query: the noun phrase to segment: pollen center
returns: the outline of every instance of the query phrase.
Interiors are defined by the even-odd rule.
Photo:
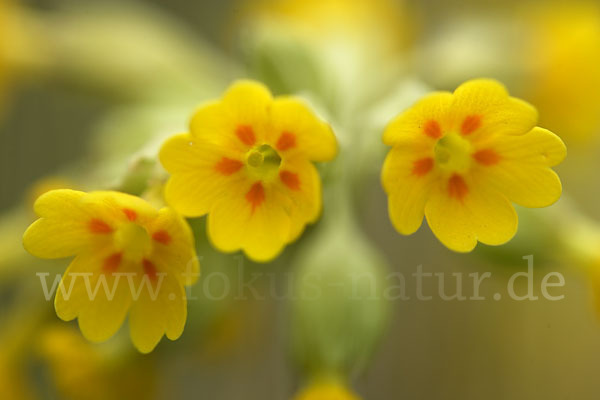
[[[273,149],[270,145],[262,144],[251,149],[246,156],[246,163],[249,167],[248,170],[258,179],[266,179],[274,177],[278,172],[281,162],[281,158],[275,149]]]
[[[471,160],[472,146],[470,142],[459,135],[455,133],[449,133],[437,141],[434,150],[434,155],[436,163],[442,169],[453,172],[464,172],[471,166]]]
[[[131,260],[138,261],[146,256],[150,253],[152,244],[150,236],[145,228],[135,223],[126,223],[117,230],[114,237],[116,248],[123,253],[123,256]]]

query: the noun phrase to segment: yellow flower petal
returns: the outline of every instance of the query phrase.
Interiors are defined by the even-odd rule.
[[[216,163],[221,157],[238,158],[242,155],[234,150],[215,145],[209,142],[199,141],[190,134],[184,133],[170,137],[161,148],[159,156],[161,162],[167,171],[171,173],[188,173],[196,171],[200,169],[205,169],[214,172]]]
[[[136,217],[136,222],[143,224],[156,218],[159,211],[146,201],[139,197],[125,193],[113,191],[95,191],[86,194],[82,199],[85,203],[86,209],[94,215],[103,218],[108,222],[121,222],[129,220],[126,210],[130,210],[135,211]]]
[[[27,199],[26,203],[28,207],[33,206],[38,199],[44,194],[53,190],[64,189],[74,189],[75,185],[67,180],[59,176],[48,176],[33,183],[29,188],[27,192]]]
[[[150,290],[146,284],[141,291],[139,298],[132,304],[129,320],[130,333],[133,344],[141,353],[150,353],[165,334],[170,340],[177,340],[182,334],[187,316],[187,302],[184,288],[174,273],[165,273]]]
[[[534,128],[538,120],[537,110],[529,104],[521,100],[510,97],[505,87],[500,83],[494,80],[484,79],[470,80],[458,87],[454,93],[452,105],[448,111],[448,117],[452,124],[451,131],[468,136],[475,140],[480,137],[484,137],[494,134],[522,135]]]
[[[425,205],[428,198],[431,186],[436,176],[433,170],[433,158],[428,157],[427,153],[419,153],[406,148],[394,147],[389,153],[385,161],[382,172],[382,183],[386,192],[389,196],[388,207],[390,218],[394,226],[399,233],[406,235],[412,234],[421,226],[424,215]]]
[[[243,249],[247,256],[253,260],[260,262],[268,261],[276,257],[283,249],[290,234],[290,217],[284,207],[290,202],[282,196],[279,192],[272,187],[264,187],[264,200],[261,204],[254,208],[252,204],[246,200],[246,195],[253,189],[251,185],[236,187],[228,199],[224,198],[213,208],[208,216],[208,234],[214,246],[221,251],[230,252]]]
[[[501,191],[512,201],[526,207],[546,207],[557,201],[562,193],[562,187],[559,177],[550,167],[559,164],[566,157],[566,148],[561,139],[550,131],[540,128],[536,128],[523,136],[496,136],[484,145],[491,148],[499,155],[500,159],[497,164],[479,167],[477,173]]]
[[[316,117],[303,101],[292,97],[277,97],[271,107],[272,128],[269,132],[269,141],[275,144],[278,151],[288,154],[292,158],[298,155],[305,159],[316,161],[327,161],[335,158],[337,151],[337,141],[330,126]]]
[[[489,245],[498,245],[503,244],[510,240],[516,232],[518,223],[517,215],[513,207],[507,199],[492,188],[471,179],[465,179],[466,186],[468,191],[461,200],[450,196],[447,184],[437,185],[431,193],[430,197],[425,207],[425,213],[429,226],[437,238],[447,247],[457,252],[469,252],[476,246],[477,240]]]
[[[171,271],[186,285],[190,285],[196,282],[199,276],[199,272],[200,268],[198,259],[195,252],[195,244],[193,234],[185,219],[170,208],[164,208],[159,211],[159,217],[149,225],[150,234],[156,242],[151,258],[161,269]]]
[[[24,235],[23,242],[25,249],[30,253],[41,258],[58,258],[69,257],[86,248],[89,242],[89,231],[86,223],[82,220],[86,214],[81,205],[81,199],[86,193],[65,189],[50,191],[39,197],[34,206],[36,214],[42,217],[29,227]],[[66,216],[65,210],[70,210]]]
[[[253,143],[263,141],[266,135],[266,128],[265,123],[268,119],[269,109],[273,100],[271,94],[265,86],[257,82],[241,80],[232,84],[223,97],[221,102],[211,102],[200,107],[193,116],[190,126],[191,135],[198,140],[228,148],[235,149],[242,152],[248,149]]]
[[[543,128],[537,127],[526,134],[518,137],[510,136],[494,136],[487,144],[499,153],[503,160],[525,164],[550,167],[558,165],[565,159],[567,152],[564,142],[555,134]]]
[[[63,276],[55,297],[55,308],[59,318],[68,321],[78,318],[79,326],[84,337],[89,340],[95,342],[105,341],[116,333],[124,321],[131,302],[131,294],[127,280],[124,276],[118,277],[109,273],[103,273],[102,268],[104,260],[111,253],[105,252],[92,255],[80,255],[75,258]]]
[[[259,118],[263,120],[265,114],[273,99],[269,89],[264,85],[256,81],[246,80],[240,80],[235,82],[228,88],[223,97],[223,102],[228,108],[232,108],[239,116],[251,118]],[[251,103],[247,99],[252,99]]]
[[[448,109],[453,100],[452,94],[447,92],[435,92],[426,96],[410,108],[402,113],[389,124],[384,132],[383,141],[386,145],[395,145],[420,143],[424,146],[431,145],[432,142],[441,136],[444,131],[448,129],[448,122],[447,115]]]
[[[34,222],[26,231],[23,238],[23,244],[26,251],[37,257],[49,259],[56,258],[63,258],[75,255],[77,252],[85,250],[89,244],[89,231],[86,225],[76,220],[69,220],[49,219],[43,218]],[[47,239],[52,237],[52,241]]]
[[[238,181],[241,175],[242,163],[242,155],[237,155],[223,147],[205,142],[199,142],[190,135],[184,134],[171,137],[163,146],[160,153],[160,158],[163,165],[172,175],[165,188],[165,196],[167,203],[186,216],[201,216],[208,213],[213,204],[229,189],[229,185]],[[219,167],[224,162],[229,164],[229,170],[219,171]],[[239,163],[237,171],[235,167],[235,163]]]
[[[59,189],[46,192],[39,197],[35,202],[34,207],[34,211],[38,216],[42,217],[63,216],[66,207],[70,210],[70,214],[75,214],[80,217],[84,211],[80,204],[80,200],[87,193],[68,189]]]
[[[307,224],[313,223],[320,217],[322,209],[322,190],[320,177],[317,170],[312,163],[304,160],[296,160],[285,163],[282,167],[282,171],[294,173],[298,178],[298,188],[290,187],[284,183],[279,185],[284,195],[290,199],[288,212],[290,217],[290,233],[288,242],[295,241],[301,234],[304,230]]]

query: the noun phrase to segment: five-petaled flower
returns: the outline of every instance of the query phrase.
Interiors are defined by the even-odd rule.
[[[267,88],[257,82],[241,81],[233,84],[226,92],[221,100],[211,102],[199,108],[191,120],[190,133],[177,135],[169,139],[161,149],[160,160],[171,176],[165,188],[166,201],[179,212],[191,218],[208,214],[208,235],[215,247],[224,252],[232,252],[242,249],[252,260],[267,261],[277,256],[287,244],[298,238],[307,224],[313,222],[319,217],[322,205],[320,176],[311,161],[326,161],[334,158],[337,151],[336,139],[329,125],[318,119],[302,101],[293,97],[272,97]]]
[[[117,192],[84,192],[62,189],[47,192],[36,201],[34,208],[40,218],[29,227],[24,236],[24,247],[33,255],[43,258],[75,257],[62,278],[55,297],[55,309],[60,318],[67,321],[77,318],[82,334],[90,341],[103,341],[109,338],[119,329],[128,313],[131,340],[141,352],[150,352],[165,334],[172,341],[182,334],[187,315],[187,303],[184,285],[191,285],[198,276],[199,267],[191,230],[183,218],[170,208],[156,209],[140,198]]]
[[[412,234],[419,228],[425,215],[431,229],[441,242],[454,251],[470,252],[479,241],[491,245],[500,245],[510,240],[517,231],[517,215],[510,201],[526,207],[544,207],[552,204],[560,197],[562,189],[559,177],[550,167],[559,164],[567,154],[562,140],[550,131],[537,127],[537,112],[531,105],[510,96],[502,85],[492,80],[474,80],[463,84],[454,93],[440,92],[430,94],[391,122],[384,133],[384,143],[393,146],[387,157],[382,172],[382,181],[389,198],[389,214],[395,227],[401,234]]]

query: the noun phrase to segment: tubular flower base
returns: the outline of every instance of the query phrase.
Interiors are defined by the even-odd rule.
[[[61,258],[75,256],[62,279],[56,294],[55,306],[58,316],[66,321],[77,318],[82,333],[88,340],[96,342],[107,340],[119,329],[128,313],[131,339],[136,347],[143,353],[152,351],[164,334],[173,341],[182,334],[187,315],[186,298],[184,286],[192,284],[198,276],[199,266],[195,252],[192,232],[184,219],[169,208],[158,210],[139,198],[118,192],[82,192],[63,189],[47,192],[36,201],[34,208],[40,218],[29,227],[24,236],[24,245],[27,251],[40,258]]]
[[[359,400],[361,399],[354,394],[345,386],[337,382],[333,381],[334,382],[327,382],[317,383],[309,386],[298,394],[293,400]]]
[[[386,159],[382,174],[383,185],[389,197],[389,213],[395,228],[402,234],[412,234],[419,228],[425,215],[432,231],[443,244],[454,251],[465,252],[471,251],[479,241],[491,245],[500,245],[510,240],[517,231],[517,215],[510,201],[526,207],[546,207],[557,201],[562,191],[561,183],[556,173],[550,168],[560,163],[566,157],[566,148],[561,139],[550,131],[537,127],[537,111],[529,104],[511,97],[500,83],[490,80],[474,80],[461,85],[454,93],[440,92],[430,94],[393,120],[384,133],[384,142],[393,147]]]
[[[208,235],[216,248],[226,253],[243,249],[250,258],[257,261],[269,261],[278,255],[286,245],[298,238],[307,224],[312,223],[319,217],[322,205],[320,176],[311,161],[326,161],[334,158],[337,151],[336,139],[330,127],[315,116],[302,101],[292,97],[280,97],[273,99],[269,91],[261,84],[249,81],[239,81],[230,87],[222,99],[200,107],[191,120],[190,133],[173,136],[163,146],[160,153],[161,162],[171,175],[165,190],[166,201],[175,209],[186,216],[195,217],[208,214]]]

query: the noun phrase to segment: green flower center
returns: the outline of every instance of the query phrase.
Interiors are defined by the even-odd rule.
[[[272,177],[278,172],[281,161],[280,155],[270,145],[262,144],[251,149],[246,155],[246,163],[250,172],[258,179],[267,179]]]
[[[152,244],[150,236],[144,227],[134,223],[127,223],[117,229],[114,236],[115,244],[118,250],[120,250],[125,258],[138,261],[150,254]]]
[[[463,172],[469,169],[471,162],[472,144],[460,135],[455,133],[448,133],[437,141],[434,148],[434,157],[437,165],[442,169],[453,172]]]

